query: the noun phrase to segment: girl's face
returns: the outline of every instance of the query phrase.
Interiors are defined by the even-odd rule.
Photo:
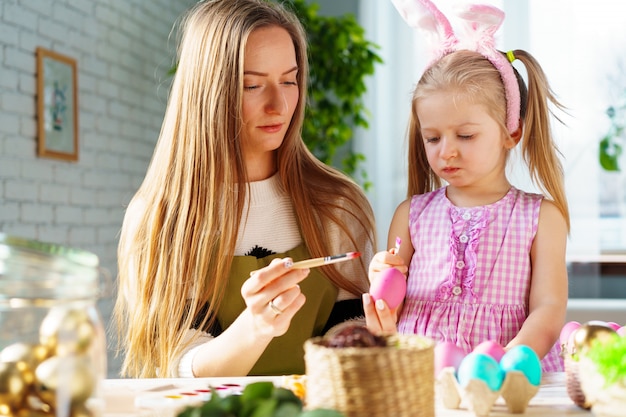
[[[461,95],[456,95],[449,92],[439,92],[421,98],[417,104],[417,113],[428,161],[434,173],[454,187],[494,187],[506,180],[505,167],[507,153],[517,142],[501,130],[500,126],[490,115],[484,106],[474,103]]]
[[[243,120],[242,148],[250,179],[255,180],[266,178],[275,171],[274,152],[282,143],[298,102],[299,96],[299,88],[296,77],[298,69],[293,41],[285,29],[274,26],[254,30],[248,38],[245,50],[244,67]]]

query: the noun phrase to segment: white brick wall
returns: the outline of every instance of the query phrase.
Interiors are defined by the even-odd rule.
[[[82,248],[98,254],[102,265],[115,277],[116,273],[116,246],[125,206],[143,178],[160,128],[169,82],[166,73],[171,65],[175,48],[175,39],[169,35],[176,18],[197,0],[0,0],[0,232]],[[76,59],[78,72],[79,132],[79,162],[37,158],[36,77],[35,50],[38,45]],[[115,339],[110,335],[109,376],[117,377],[119,362],[112,352]],[[113,297],[109,296],[99,303],[101,313],[108,328]]]

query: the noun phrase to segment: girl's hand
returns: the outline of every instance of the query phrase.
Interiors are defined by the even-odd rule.
[[[369,265],[368,275],[370,282],[383,270],[392,267],[396,268],[406,276],[408,269],[404,261],[404,259],[395,253],[395,248],[393,248],[388,251],[382,251],[375,254]]]
[[[273,337],[277,337],[287,333],[291,320],[296,313],[304,305],[305,297],[302,293],[298,284],[308,276],[310,269],[291,269],[292,262],[291,258],[273,259],[267,267],[252,272],[250,278],[242,284],[241,292],[248,310],[252,318],[254,327],[260,335]]]
[[[397,326],[396,326],[398,310],[402,307],[403,303],[394,309],[390,309],[383,299],[378,300],[374,303],[373,299],[368,292],[362,296],[367,328],[373,333],[380,335],[387,335],[397,333]],[[403,258],[396,254],[396,248],[393,248],[388,251],[382,251],[375,254],[369,266],[368,276],[371,283],[376,280],[382,271],[391,268],[397,268],[402,274],[406,276],[408,269]]]
[[[397,328],[396,324],[398,308],[391,310],[382,299],[378,300],[374,303],[373,299],[369,293],[365,293],[362,297],[367,327],[373,334],[380,335],[389,335],[397,333]]]

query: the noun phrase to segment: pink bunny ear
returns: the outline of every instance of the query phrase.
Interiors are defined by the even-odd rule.
[[[474,22],[473,30],[482,30],[491,34],[494,35],[501,25],[503,23],[505,15],[503,11],[491,5],[480,5],[467,5],[456,9],[457,13],[459,17],[469,22]]]
[[[457,45],[458,49],[466,49],[478,52],[485,56],[500,73],[505,88],[507,104],[507,130],[511,133],[519,128],[520,106],[520,95],[519,86],[512,66],[508,59],[495,47],[495,34],[502,24],[505,16],[503,11],[491,5],[469,5],[455,10],[460,18],[464,21],[464,33],[462,37],[463,41]]]
[[[504,20],[504,12],[494,6],[486,5],[468,5],[460,7],[455,7],[456,14],[461,18],[464,23],[463,28],[464,30],[462,38],[462,49],[468,49],[478,51],[485,51],[495,49],[495,34]]]
[[[421,30],[430,36],[433,47],[434,60],[438,59],[454,50],[454,45],[458,42],[450,23],[443,13],[429,0],[392,0],[392,2],[402,17],[410,27]]]

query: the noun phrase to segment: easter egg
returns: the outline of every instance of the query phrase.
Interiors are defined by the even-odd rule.
[[[434,359],[435,375],[439,374],[441,370],[447,367],[452,367],[456,370],[458,370],[459,366],[465,355],[464,351],[454,343],[449,341],[443,341],[436,344],[434,348]]]
[[[569,336],[566,343],[565,344],[565,350],[568,354],[572,354],[577,353],[577,351],[575,341],[576,334],[579,329],[575,329],[577,330],[572,331]]]
[[[607,325],[616,331],[620,329],[621,325],[615,322],[607,322]]]
[[[476,379],[484,381],[491,391],[498,391],[502,385],[504,377],[504,373],[495,359],[488,355],[481,353],[471,352],[462,360],[457,373],[458,379],[461,386],[466,387],[472,379]]]
[[[476,346],[472,351],[479,353],[483,353],[494,358],[498,363],[506,351],[504,349],[498,342],[494,341],[485,341]]]
[[[373,300],[383,299],[391,310],[398,307],[405,297],[406,291],[406,277],[398,270],[394,268],[388,268],[380,273],[380,275],[374,279],[370,287],[370,295],[375,299]]]
[[[597,321],[591,321],[581,325],[581,327],[574,332],[574,344],[577,352],[582,353],[586,353],[590,347],[596,340],[603,341],[610,341],[617,335],[616,331],[605,322]]]
[[[511,348],[505,353],[500,361],[500,366],[503,372],[506,373],[510,371],[521,371],[532,385],[538,386],[541,381],[541,375],[542,373],[540,360],[536,353],[530,347],[523,345],[518,345]]]
[[[581,324],[579,322],[575,321],[570,321],[565,324],[562,329],[559,337],[560,345],[567,345],[567,343],[570,337],[571,333],[579,328],[580,328]]]
[[[622,326],[617,330],[617,334],[623,337],[626,336],[626,326]]]

